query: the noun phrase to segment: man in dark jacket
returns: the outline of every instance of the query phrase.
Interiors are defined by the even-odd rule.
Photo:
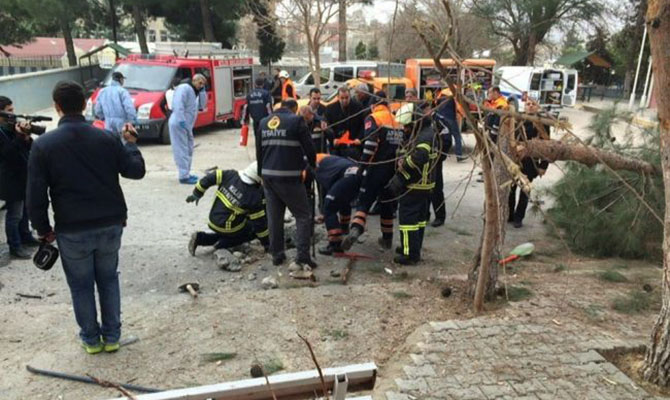
[[[25,209],[25,197],[27,177],[29,151],[32,144],[32,139],[30,135],[31,127],[29,123],[9,123],[6,118],[0,117],[0,198],[6,202],[5,230],[11,256],[20,259],[30,259],[32,254],[26,247],[39,244],[33,237],[29,227],[28,215]],[[13,102],[8,98],[0,95],[0,110],[9,113],[14,113]]]
[[[297,104],[294,99],[282,101],[282,107],[261,122],[261,136],[262,156],[260,160],[260,167],[267,205],[268,226],[270,233],[270,248],[275,266],[285,262],[284,215],[287,206],[296,220],[297,238],[296,242],[297,254],[296,264],[305,269],[317,267],[309,255],[309,248],[312,224],[312,218],[307,191],[301,177],[307,165],[314,169],[316,155],[312,141],[303,119],[296,114]]]
[[[229,170],[224,171],[218,169],[202,178],[195,186],[192,194],[187,197],[186,201],[198,203],[208,188],[212,186],[217,186],[216,195],[209,216],[209,226],[213,233],[201,232],[192,233],[188,248],[190,254],[194,256],[197,246],[213,246],[218,249],[234,247],[258,238],[267,251],[269,244],[267,222],[265,210],[265,200],[260,178],[257,174],[257,163],[253,162],[242,171]]]
[[[269,92],[263,88],[264,80],[263,78],[257,78],[255,82],[255,86],[247,96],[242,118],[245,124],[248,124],[250,117],[253,121],[253,130],[255,142],[256,160],[260,159],[261,154],[260,143],[260,121],[272,113],[272,108],[273,100]]]
[[[85,107],[85,96],[82,87],[70,80],[57,83],[52,94],[56,109],[61,118],[56,129],[42,136],[33,144],[29,160],[27,206],[30,219],[41,240],[48,242],[57,241],[65,274],[71,294],[75,316],[80,329],[81,343],[88,354],[118,351],[121,332],[120,307],[120,293],[118,273],[118,252],[121,245],[122,231],[127,219],[127,209],[123,193],[119,183],[119,175],[132,179],[142,179],[145,174],[145,164],[136,142],[137,138],[134,128],[128,124],[122,132],[126,145],[109,133],[87,124],[82,113]],[[95,299],[95,285],[99,294],[102,325],[98,324]],[[51,226],[48,209],[51,202],[56,227]]]
[[[363,137],[364,128],[363,123],[364,119],[362,106],[356,101],[352,99],[348,88],[343,86],[338,89],[338,101],[327,106],[325,116],[329,126],[333,132],[333,138],[330,144],[330,153],[336,155],[353,159],[358,160],[360,156],[361,141]]]

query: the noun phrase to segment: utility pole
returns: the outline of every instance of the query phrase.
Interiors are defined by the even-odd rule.
[[[116,13],[116,9],[114,4],[114,0],[109,0],[111,18],[112,30],[113,41],[116,45],[117,41],[117,30]]]

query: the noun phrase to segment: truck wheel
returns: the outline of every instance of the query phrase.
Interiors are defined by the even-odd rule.
[[[167,145],[171,144],[170,136],[169,131],[169,125],[167,121],[165,121],[162,125],[160,131],[159,137],[158,139],[159,143]]]

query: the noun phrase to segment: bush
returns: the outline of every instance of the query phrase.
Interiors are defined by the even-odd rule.
[[[548,191],[555,201],[548,213],[554,224],[548,224],[551,230],[555,226],[565,233],[565,239],[574,251],[587,256],[659,259],[662,255],[662,225],[654,216],[617,176],[602,165],[590,167],[574,162],[567,162],[564,170],[566,174]],[[636,149],[629,140],[621,144],[614,140],[610,133],[610,127],[617,114],[607,111],[595,116],[590,127],[594,134],[587,142],[591,145],[629,157],[641,159],[660,167],[658,133],[644,132],[644,144]],[[664,197],[662,176],[647,176],[627,171],[617,171],[618,175],[643,196],[657,215],[664,216]]]

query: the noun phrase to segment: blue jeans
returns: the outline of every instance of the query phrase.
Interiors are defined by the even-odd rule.
[[[454,140],[454,152],[458,157],[462,156],[462,139],[460,129],[457,120],[448,120],[448,128]]]
[[[86,344],[93,345],[99,343],[101,335],[106,343],[118,343],[121,332],[120,309],[120,292],[118,274],[118,252],[120,248],[123,228],[121,224],[74,233],[57,233],[57,241],[66,278],[71,294],[76,321],[80,328],[80,337]],[[95,297],[95,284],[98,290],[102,324],[98,324]]]
[[[32,238],[29,226],[28,217],[25,208],[25,203],[22,199],[18,201],[11,201],[6,203],[5,232],[10,249],[15,250],[22,247],[22,243],[27,241]]]

